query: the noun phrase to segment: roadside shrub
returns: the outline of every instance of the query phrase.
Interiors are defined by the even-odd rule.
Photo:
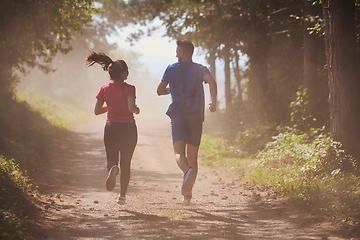
[[[26,192],[29,190],[30,186],[28,179],[17,163],[12,160],[6,160],[2,157],[0,157],[0,239],[20,239],[31,238],[27,233],[28,229],[31,229],[31,221],[27,219],[32,213],[33,206]]]
[[[29,193],[30,184],[26,176],[26,170],[32,170],[41,164],[43,165],[47,163],[46,154],[49,148],[56,141],[60,140],[68,131],[59,124],[54,126],[50,120],[51,116],[46,119],[42,114],[47,113],[51,113],[46,111],[41,114],[32,107],[27,102],[19,100],[13,93],[0,89],[0,192],[0,239],[32,239],[31,236],[37,228],[33,221],[36,208]],[[54,111],[61,114],[59,108]],[[45,106],[49,103],[45,101]],[[40,104],[36,106],[44,106]],[[37,103],[33,102],[34,106]]]
[[[256,128],[247,129],[243,131],[239,131],[235,140],[236,145],[243,151],[247,153],[248,155],[252,155],[263,149],[268,142],[271,141],[273,135],[279,132],[278,131],[278,130],[268,127],[264,126],[260,126]]]
[[[279,192],[286,196],[302,200],[316,209],[322,210],[332,215],[335,220],[346,225],[355,225],[359,223],[360,219],[360,207],[358,203],[360,202],[360,177],[349,173],[341,172],[342,161],[348,161],[349,156],[344,155],[340,143],[332,141],[331,138],[323,134],[320,129],[309,134],[297,134],[295,130],[282,133],[274,137],[274,141],[267,144],[265,149],[258,154],[256,164],[258,165],[255,176],[262,175],[261,184],[273,186]]]
[[[26,102],[32,110],[41,116],[45,120],[53,126],[57,127],[60,129],[67,129],[72,130],[72,128],[87,120],[91,114],[81,111],[70,105],[59,102],[54,100],[49,97],[42,95],[35,91],[35,88],[30,87],[22,92],[17,92],[16,96],[19,102]]]

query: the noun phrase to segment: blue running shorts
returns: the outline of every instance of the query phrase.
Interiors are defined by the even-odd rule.
[[[177,141],[184,141],[188,144],[190,144],[196,146],[200,146],[201,137],[202,133],[203,123],[201,116],[198,114],[187,114],[189,113],[181,115],[173,116],[171,119],[171,125],[172,139],[173,143]]]

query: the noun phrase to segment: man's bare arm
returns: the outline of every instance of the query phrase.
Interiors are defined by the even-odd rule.
[[[210,112],[215,112],[217,108],[217,84],[215,80],[212,76],[213,75],[209,74],[204,77],[204,81],[209,84],[210,95],[211,97],[211,102],[208,104],[210,105],[209,108]]]
[[[164,95],[168,95],[170,92],[168,86],[167,88],[168,83],[161,81],[158,86],[157,91],[157,93],[159,96]]]

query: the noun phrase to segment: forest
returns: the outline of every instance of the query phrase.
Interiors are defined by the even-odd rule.
[[[164,35],[172,39],[190,39],[205,56],[209,68],[213,76],[222,76],[224,80],[224,104],[216,115],[208,116],[205,130],[210,139],[222,139],[223,155],[234,159],[255,158],[261,166],[267,166],[269,176],[276,170],[280,180],[260,184],[269,185],[293,197],[299,198],[311,205],[322,199],[337,216],[337,220],[357,227],[360,219],[360,209],[357,203],[360,199],[359,171],[360,157],[360,126],[358,122],[360,115],[360,80],[359,64],[360,50],[360,0],[166,0],[162,1],[154,0],[56,0],[52,1],[38,0],[6,0],[0,2],[0,51],[0,129],[1,181],[5,181],[5,173],[12,174],[14,164],[23,169],[31,169],[31,164],[41,157],[41,146],[60,132],[50,133],[45,122],[40,128],[38,120],[26,121],[26,103],[16,103],[17,86],[27,86],[26,76],[34,74],[34,69],[48,79],[36,87],[41,94],[51,91],[55,96],[76,108],[82,108],[82,101],[74,94],[80,86],[96,81],[87,70],[77,71],[73,64],[62,61],[61,55],[69,55],[82,64],[87,53],[100,50],[127,57],[130,66],[141,66],[137,54],[109,43],[106,37],[125,27],[135,28],[127,40],[133,43],[156,32],[160,27],[166,30]],[[76,81],[63,77],[67,70],[77,75],[87,76],[86,80]],[[140,79],[147,74],[146,68],[136,67],[134,74]],[[275,161],[284,163],[285,172],[272,165]],[[146,82],[139,81],[134,84],[148,86]],[[0,223],[6,220],[4,213],[0,218]],[[29,134],[39,137],[30,141]],[[7,200],[0,196],[0,202]],[[1,208],[1,213],[8,212]],[[33,156],[28,152],[36,152]]]

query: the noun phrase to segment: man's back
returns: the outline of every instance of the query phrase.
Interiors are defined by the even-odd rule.
[[[205,67],[203,65],[188,61],[181,61],[168,66],[164,74],[162,81],[169,83],[171,96],[172,96],[173,103],[169,108],[168,114],[173,115],[174,112],[184,114],[189,113],[193,113],[197,112],[203,116],[204,108],[204,94],[203,85],[202,85],[204,76],[210,74],[209,70]]]

